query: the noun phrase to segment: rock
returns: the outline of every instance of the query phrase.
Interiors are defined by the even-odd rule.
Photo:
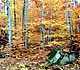
[[[66,52],[63,56],[63,57],[60,62],[61,65],[64,65],[68,63],[69,61],[68,54]]]
[[[4,52],[0,52],[0,58],[5,58],[7,53]]]
[[[80,59],[78,59],[78,64],[80,64]]]

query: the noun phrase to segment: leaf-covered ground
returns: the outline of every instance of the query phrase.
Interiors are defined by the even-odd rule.
[[[58,45],[48,46],[42,44],[42,46],[35,46],[38,44],[34,44],[35,48],[34,46],[31,50],[31,48],[27,50],[26,50],[22,48],[16,47],[8,54],[6,58],[3,59],[2,57],[0,60],[0,70],[28,70],[26,69],[31,70],[80,70],[79,66],[79,62],[78,64],[77,61],[72,64],[64,65],[66,66],[55,65],[51,65],[46,62],[47,58],[46,56],[49,52],[55,48],[60,47]]]
[[[8,44],[6,46],[5,48],[3,47],[0,48],[1,52],[6,52],[8,53],[6,57],[7,58],[0,58],[0,70],[28,70],[26,69],[31,70],[80,70],[79,66],[80,62],[80,60],[75,61],[73,64],[69,64],[64,66],[58,65],[52,65],[47,63],[47,62],[45,61],[49,59],[45,56],[48,55],[49,52],[58,47],[62,47],[60,46],[66,47],[66,50],[64,51],[69,52],[70,40],[68,38],[68,33],[67,35],[65,34],[66,35],[62,34],[64,35],[56,34],[60,32],[56,32],[59,30],[55,27],[54,26],[54,31],[53,36],[50,37],[53,37],[51,42],[49,44],[47,41],[48,41],[46,38],[46,42],[44,45],[42,42],[41,44],[42,38],[39,31],[40,31],[39,27],[41,26],[39,25],[35,26],[35,24],[33,28],[31,27],[33,26],[29,27],[28,32],[29,30],[28,38],[29,36],[28,41],[28,48],[26,51],[24,48],[24,39],[23,42],[21,38],[23,37],[14,37],[13,42],[13,49],[7,48],[10,46],[7,46]],[[76,40],[78,41],[74,43],[74,45],[79,44],[80,46],[79,42],[80,44],[80,40],[78,36],[77,38],[73,39],[76,41]],[[47,29],[46,27],[46,31],[47,33]],[[77,51],[76,48],[75,51]],[[58,30],[55,30],[56,29]],[[11,50],[13,51],[10,51]]]

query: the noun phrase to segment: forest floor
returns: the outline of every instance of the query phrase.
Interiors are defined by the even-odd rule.
[[[55,44],[47,44],[47,43],[45,44],[41,43],[42,39],[40,35],[40,34],[39,30],[40,31],[39,27],[41,26],[36,26],[33,28],[31,27],[33,26],[29,27],[29,32],[32,32],[28,34],[30,35],[28,36],[30,36],[28,40],[28,48],[26,51],[24,48],[24,43],[19,43],[22,42],[21,38],[22,37],[18,38],[19,39],[15,38],[16,39],[18,40],[14,40],[13,43],[13,47],[12,51],[9,50],[11,50],[8,45],[8,47],[5,47],[5,49],[7,53],[10,53],[5,57],[7,58],[0,58],[0,70],[80,70],[80,60],[78,61],[73,62],[72,64],[68,64],[64,66],[58,65],[52,65],[47,63],[46,61],[48,58],[46,57],[48,54],[50,52],[54,49],[58,47],[64,46],[62,47],[66,46],[64,45],[69,46],[70,42],[71,41],[65,40],[66,41],[61,41],[60,40],[60,44],[62,43],[62,45],[58,45],[59,43]],[[80,37],[76,39],[78,40],[79,38],[79,42],[80,42]],[[56,40],[56,38],[54,42],[59,40],[61,39]],[[54,32],[55,30],[57,28],[54,28]],[[67,38],[66,35],[65,38]],[[3,51],[1,52],[5,52],[5,51]],[[19,33],[18,36],[19,37]],[[60,38],[59,36],[58,38]],[[4,50],[4,48],[2,49]],[[47,29],[46,30],[47,32]],[[56,37],[56,34],[55,35]],[[79,43],[78,44],[80,45]]]
[[[6,58],[1,58],[0,61],[0,70],[80,70],[80,68],[78,67],[80,67],[78,63],[77,62],[76,60],[73,64],[68,64],[64,66],[58,65],[51,65],[46,63],[47,58],[46,55],[48,55],[49,52],[55,48],[59,47],[57,46],[59,45],[47,46],[42,44],[42,46],[40,46],[36,44],[33,45],[36,47],[30,48],[27,50],[23,49],[25,48],[20,48],[18,47],[14,48]]]

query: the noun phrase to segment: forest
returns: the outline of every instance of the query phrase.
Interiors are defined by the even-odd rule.
[[[0,0],[0,70],[80,70],[80,0]]]

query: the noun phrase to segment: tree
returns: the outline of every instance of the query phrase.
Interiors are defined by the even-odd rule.
[[[48,42],[51,42],[51,37],[49,37],[51,34],[51,24],[48,24]],[[51,2],[53,1],[50,1],[51,7],[51,22],[52,20],[52,3]]]
[[[70,13],[71,12],[67,11],[67,23],[69,32],[71,35],[71,28],[70,17]],[[67,5],[66,9],[68,9],[69,6]],[[66,0],[66,4],[68,1],[69,0]]]
[[[75,1],[75,7],[78,7],[78,1]],[[77,24],[77,32],[79,32],[79,24]],[[78,18],[78,16],[75,17]]]
[[[43,43],[45,43],[45,25],[43,23],[42,27],[43,39]],[[44,5],[46,4],[42,3],[42,8],[43,6],[42,13],[42,18],[44,21]]]
[[[7,0],[7,19],[8,29],[8,33],[9,43],[9,47],[12,48],[12,35],[11,27],[11,23],[10,19],[11,21],[10,16],[10,0]]]
[[[2,1],[0,0],[0,10],[1,12],[1,7]]]
[[[14,1],[14,25],[15,31],[16,29],[16,15],[15,4],[15,0]],[[16,31],[15,32],[16,35]]]
[[[22,31],[23,37],[24,40],[24,32],[25,20],[25,0],[24,0],[24,4],[23,11],[23,22],[22,26],[23,32]]]
[[[28,26],[28,0],[25,0],[26,12],[26,31],[25,42],[25,49],[29,48],[28,47],[28,28],[27,30]]]
[[[72,5],[70,4],[71,16],[71,20],[72,30],[72,34],[73,32],[73,22],[72,11]]]

